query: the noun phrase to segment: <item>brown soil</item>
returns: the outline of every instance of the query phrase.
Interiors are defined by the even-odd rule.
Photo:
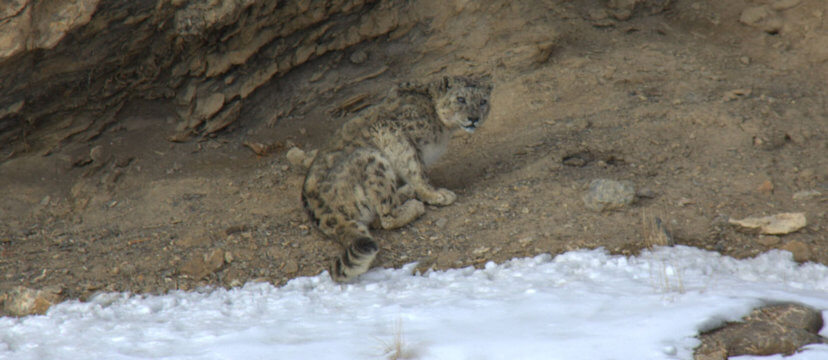
[[[288,163],[284,153],[294,145],[309,151],[320,146],[353,111],[380,98],[394,82],[453,74],[489,72],[496,83],[489,122],[473,136],[457,136],[447,154],[430,172],[434,184],[454,190],[459,196],[457,203],[443,208],[430,207],[421,219],[398,231],[376,231],[382,250],[375,267],[397,267],[413,261],[439,269],[584,248],[603,247],[614,253],[633,254],[646,247],[645,213],[660,218],[676,243],[714,250],[733,257],[750,257],[772,249],[790,249],[799,261],[828,262],[826,202],[828,191],[828,25],[828,4],[821,0],[803,0],[791,8],[775,5],[781,1],[674,1],[664,12],[644,0],[630,18],[598,1],[460,2],[424,1],[422,11],[460,15],[434,18],[397,38],[383,38],[316,59],[258,89],[244,105],[239,122],[215,136],[183,144],[167,141],[178,125],[170,103],[136,100],[120,110],[118,123],[90,142],[67,143],[45,157],[38,151],[13,156],[0,164],[0,293],[18,286],[61,289],[63,298],[84,298],[100,290],[156,293],[205,285],[237,286],[251,280],[281,284],[294,277],[319,274],[340,248],[311,228],[300,205],[299,194],[304,168]],[[634,205],[599,214],[583,207],[582,197],[590,181],[600,177],[635,183],[639,195]],[[727,219],[795,212],[805,212],[808,226],[783,236],[760,235],[734,228]],[[771,11],[764,19],[739,18],[745,9],[766,3]]]

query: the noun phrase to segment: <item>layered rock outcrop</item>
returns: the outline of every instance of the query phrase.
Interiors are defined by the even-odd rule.
[[[396,36],[406,33],[416,22],[413,13],[404,9],[407,5],[385,0],[298,0],[280,1],[248,0],[163,0],[157,1],[71,0],[6,0],[0,12],[0,144],[7,154],[26,149],[47,153],[63,141],[93,139],[110,125],[126,99],[173,99],[181,119],[178,130],[169,140],[182,141],[193,135],[218,131],[234,121],[245,98],[272,78],[325,53],[350,47],[363,41],[385,35]]]

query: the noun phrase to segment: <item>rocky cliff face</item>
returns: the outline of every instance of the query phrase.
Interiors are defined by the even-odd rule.
[[[206,134],[218,131],[234,121],[245,98],[265,82],[315,57],[383,35],[397,36],[406,33],[416,22],[415,15],[405,9],[406,4],[385,0],[276,1],[266,0],[145,0],[125,1],[103,0],[3,0],[0,12],[0,146],[7,154],[28,149],[48,153],[63,141],[92,139],[111,125],[124,102],[130,98],[173,99],[181,119],[177,132],[169,140],[182,141],[195,134]]]

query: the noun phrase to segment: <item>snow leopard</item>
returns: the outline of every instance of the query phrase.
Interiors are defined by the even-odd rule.
[[[302,187],[302,203],[313,224],[325,235],[338,241],[345,249],[329,266],[330,277],[339,282],[347,282],[366,272],[377,255],[379,247],[369,228],[395,229],[407,225],[425,213],[424,203],[437,206],[451,205],[458,197],[449,189],[432,187],[426,175],[426,167],[436,162],[446,150],[453,132],[462,130],[472,134],[485,122],[488,115],[493,85],[489,77],[444,76],[437,80],[425,83],[409,82],[399,84],[378,104],[366,109],[346,122],[335,134],[328,144],[319,151],[309,168]]]

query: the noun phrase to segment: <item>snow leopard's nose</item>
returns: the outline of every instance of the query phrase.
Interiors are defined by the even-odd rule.
[[[468,117],[468,119],[473,125],[478,123],[479,119],[479,117]]]

